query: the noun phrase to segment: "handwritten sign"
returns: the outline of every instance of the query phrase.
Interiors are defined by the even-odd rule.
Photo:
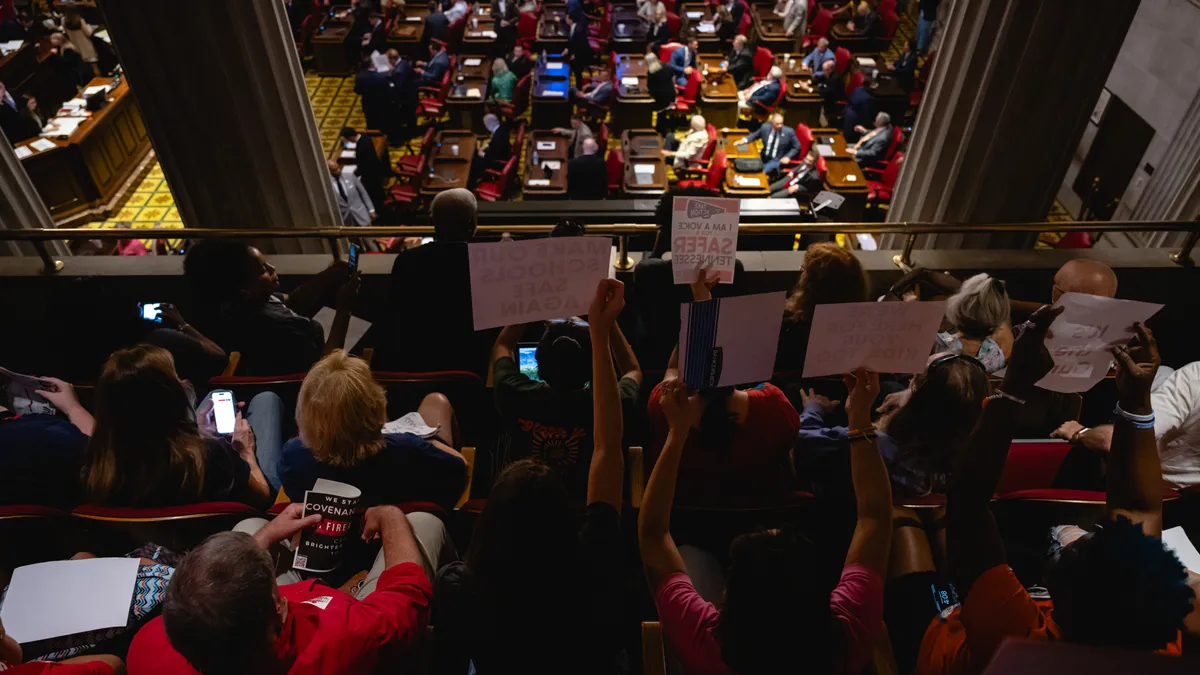
[[[785,292],[777,292],[709,300],[681,305],[681,327],[679,341],[679,358],[684,381],[691,388],[702,389],[765,381],[772,377],[786,296]]]
[[[865,368],[883,373],[919,373],[924,371],[945,310],[945,302],[868,302],[818,305],[815,309],[804,365],[803,378],[843,374],[858,368]]]
[[[695,280],[697,268],[706,268],[720,273],[720,283],[733,283],[737,246],[737,235],[740,207],[740,199],[718,199],[687,197],[675,197],[673,202],[672,223],[672,266],[675,284],[687,284]]]
[[[598,282],[608,274],[612,247],[610,239],[605,237],[565,237],[561,238],[468,244],[474,326],[475,330],[585,314],[595,293]]]
[[[1111,347],[1126,344],[1134,337],[1133,323],[1149,319],[1164,305],[1103,297],[1079,293],[1062,294],[1056,305],[1066,308],[1051,326],[1045,343],[1055,362],[1055,367],[1036,385],[1044,389],[1061,393],[1087,392],[1106,376],[1113,362]]]

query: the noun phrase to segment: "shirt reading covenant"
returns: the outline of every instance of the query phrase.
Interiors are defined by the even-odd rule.
[[[554,468],[566,483],[573,495],[585,494],[593,447],[593,408],[591,388],[566,392],[556,390],[523,374],[518,364],[511,358],[503,357],[496,360],[494,370],[494,388],[498,411],[510,434],[510,449],[506,460],[511,461],[532,457]],[[639,384],[631,378],[622,378],[617,385],[624,410],[629,414],[638,397]]]
[[[1062,640],[1061,631],[1052,618],[1052,601],[1033,599],[1008,566],[1001,564],[986,571],[975,581],[960,608],[955,609],[945,620],[935,616],[927,629],[920,649],[915,672],[928,675],[966,675],[980,672],[988,663],[1001,643],[1007,638],[1051,641]],[[1162,652],[1170,654],[1180,654],[1180,637]]]
[[[316,580],[280,586],[280,594],[288,603],[288,610],[279,636],[274,645],[274,655],[281,667],[277,672],[292,675],[349,675],[372,672],[377,667],[390,665],[398,649],[410,645],[425,633],[433,589],[423,569],[414,563],[404,563],[385,570],[379,580],[376,591],[359,601]],[[129,649],[127,663],[128,675],[199,675],[171,645],[160,617],[153,620],[138,632]]]
[[[721,615],[714,605],[700,597],[687,574],[676,573],[667,576],[659,585],[654,598],[666,645],[679,660],[689,675],[733,675],[734,671],[723,662],[720,644],[713,632]],[[872,646],[882,629],[884,581],[879,574],[860,564],[852,564],[843,569],[839,583],[831,594],[830,607],[833,620],[843,634],[843,651],[835,661],[835,673],[860,673],[871,658]]]
[[[317,479],[322,478],[352,485],[362,491],[363,506],[420,501],[432,502],[447,510],[452,509],[466,485],[466,465],[462,458],[451,455],[424,439],[408,433],[384,434],[384,446],[375,454],[353,467],[335,467],[319,462],[298,437],[289,441],[283,446],[280,470],[284,491],[292,502],[303,502],[305,491],[312,489]]]

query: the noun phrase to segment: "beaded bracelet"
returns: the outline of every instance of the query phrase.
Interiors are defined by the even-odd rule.
[[[873,428],[868,429],[856,429],[848,430],[847,435],[850,441],[861,439],[862,440],[874,440],[877,436],[877,431]]]
[[[1155,425],[1155,417],[1152,411],[1149,415],[1137,415],[1124,410],[1118,403],[1113,411],[1115,415],[1137,429],[1153,429]]]

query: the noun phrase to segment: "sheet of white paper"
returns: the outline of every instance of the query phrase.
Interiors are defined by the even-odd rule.
[[[405,21],[408,22],[420,22],[423,20],[421,17],[415,16],[408,16],[410,17],[406,17]]]
[[[679,361],[684,380],[690,388],[722,387],[768,380],[773,374],[783,307],[786,300],[786,292],[771,293],[718,299],[697,303],[688,303],[681,306],[681,326],[679,340]]]
[[[1176,527],[1162,531],[1161,540],[1165,548],[1172,551],[1185,567],[1195,573],[1200,574],[1200,554],[1185,532],[1183,527]]]
[[[469,97],[478,97],[482,95],[481,89],[477,88],[468,88],[466,95]]]
[[[9,41],[0,43],[0,52],[6,55],[20,49],[24,44],[22,40],[11,40]]]
[[[356,155],[355,151],[351,150],[344,150],[340,153],[339,157],[343,159],[355,159]]]
[[[347,352],[351,351],[371,326],[370,322],[351,316],[343,349]],[[329,307],[322,307],[313,317],[322,327],[326,339],[327,341],[337,311]]]
[[[438,431],[440,427],[431,427],[426,424],[422,416],[417,412],[411,412],[401,417],[387,423],[383,426],[382,430],[384,434],[401,433],[409,433],[422,438],[429,438],[435,435]]]
[[[1161,309],[1164,305],[1109,298],[1079,293],[1064,293],[1055,305],[1067,308],[1051,325],[1045,344],[1056,362],[1050,373],[1036,384],[1041,388],[1061,393],[1087,392],[1106,375],[1112,362],[1110,347],[1127,344],[1134,335],[1132,323],[1147,320]]]
[[[86,119],[85,117],[69,117],[59,116],[50,120],[46,127],[44,127],[40,135],[44,137],[70,136],[76,131],[79,125],[83,123]]]
[[[621,77],[621,83],[626,86],[634,86],[638,85],[638,77]]]
[[[532,187],[538,187],[547,186],[551,183],[548,179],[529,179],[527,182],[528,185]]]
[[[714,23],[704,22],[700,22],[697,27],[698,32],[703,33],[715,33],[716,29]]]
[[[545,160],[541,162],[542,168],[548,168],[553,171],[559,170],[561,167],[561,162],[556,160]]]
[[[882,373],[922,373],[935,342],[936,335],[945,311],[945,302],[868,302],[820,305],[816,306],[804,365],[803,378],[843,374],[862,367]]]
[[[857,176],[852,174],[850,174],[846,176],[846,180],[849,182],[853,182],[857,181]]]
[[[346,142],[343,147],[347,150],[357,150],[357,142]]]
[[[482,61],[480,58],[469,58],[464,60],[463,65],[469,67],[475,67],[481,65]]]
[[[556,147],[556,142],[552,141],[536,141],[536,149],[541,151],[554,150]]]
[[[655,172],[657,164],[635,164],[634,169],[635,173],[641,175],[653,175]]]
[[[567,93],[560,90],[545,90],[542,94],[543,96],[556,97],[565,97]]]
[[[607,237],[565,237],[553,239],[538,239],[468,244],[468,251],[471,283],[474,330],[586,314],[598,282],[608,271],[611,242]]]
[[[690,19],[698,19],[704,16],[704,12],[692,11],[687,11],[686,16]]]
[[[311,492],[333,495],[353,499],[361,496],[361,490],[355,486],[345,483],[322,478],[318,478],[315,482]]]
[[[735,179],[739,186],[750,187],[757,187],[761,186],[761,179],[754,177],[749,177],[740,175],[736,175]]]
[[[704,267],[719,273],[721,283],[732,283],[734,279],[740,206],[740,199],[718,199],[687,197],[676,197],[673,202],[672,219],[672,240],[671,244],[673,277],[676,284],[689,284],[695,279],[697,268]]]
[[[25,566],[15,569],[0,615],[0,619],[9,635],[20,644],[107,628],[124,627],[128,622],[130,603],[133,597],[139,560],[135,558],[96,558],[81,560],[55,561]]]
[[[83,91],[83,97],[85,98],[93,95],[97,93],[105,92],[106,94],[109,89],[108,85],[96,85],[94,86],[86,87]]]
[[[30,143],[30,147],[40,152],[55,148],[58,146],[54,142],[46,139],[39,139]]]
[[[94,33],[94,36],[104,41],[109,44],[111,44],[111,38],[106,29],[104,29]]]
[[[21,146],[14,149],[15,154],[18,159],[23,159],[32,156],[33,152],[30,148],[25,146]]]
[[[615,279],[616,277],[616,266],[619,255],[618,247],[614,245],[611,248],[611,252],[608,275],[608,278]]]
[[[493,39],[498,37],[498,34],[494,31],[489,30],[481,32],[484,37],[493,38]]]
[[[372,64],[376,72],[387,72],[391,70],[391,65],[386,55],[382,54],[375,50],[371,55]]]
[[[825,157],[831,157],[835,155],[835,153],[832,147],[828,145],[822,144],[816,144],[815,146],[820,156]]]
[[[857,57],[857,61],[859,65],[865,68],[876,68],[876,63],[873,58],[865,57]]]

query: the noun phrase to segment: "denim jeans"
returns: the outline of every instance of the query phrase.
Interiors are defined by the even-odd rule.
[[[918,51],[923,52],[927,49],[931,40],[934,22],[925,19],[923,11],[918,17],[917,26],[917,40],[916,47]]]
[[[272,490],[277,492],[281,487],[281,457],[284,441],[282,429],[284,405],[280,397],[273,392],[265,391],[254,396],[247,405],[245,416],[254,433],[257,461]]]

